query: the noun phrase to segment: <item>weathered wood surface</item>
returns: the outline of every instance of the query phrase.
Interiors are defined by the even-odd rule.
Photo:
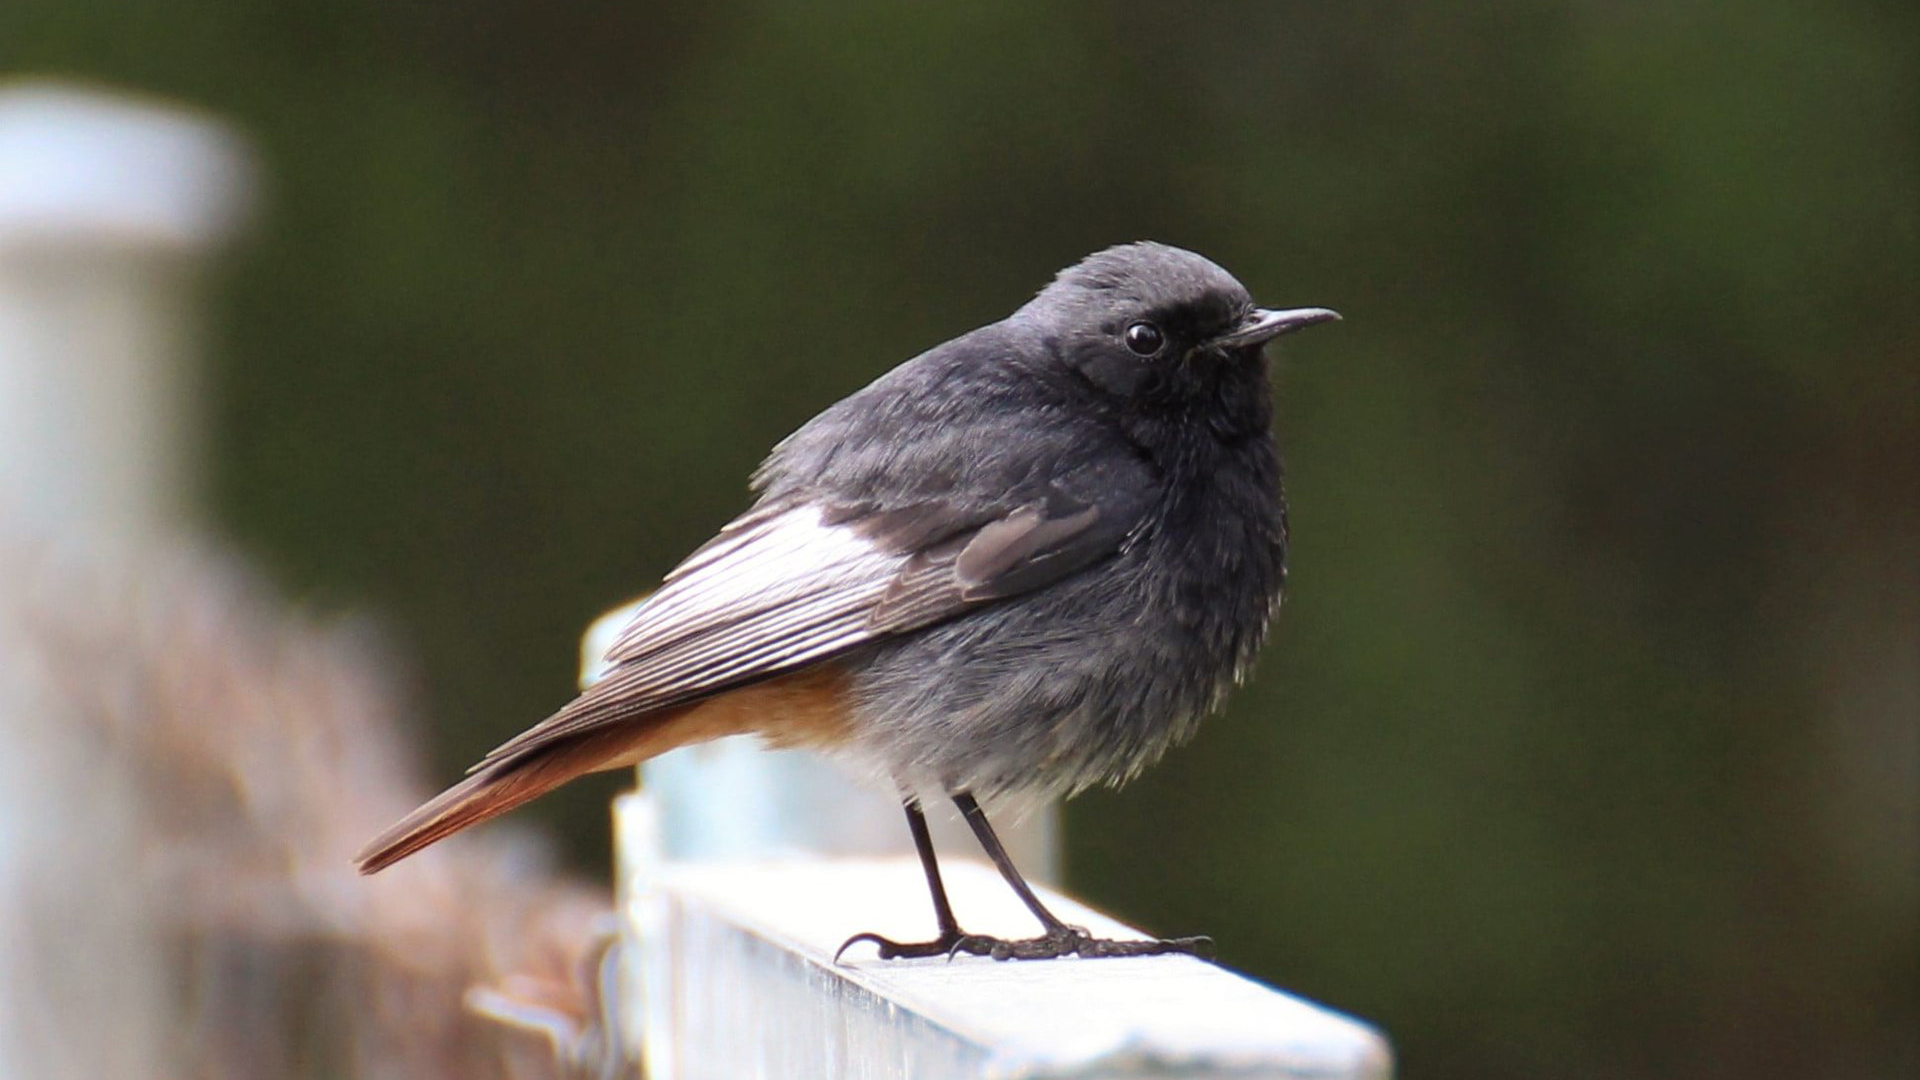
[[[662,862],[653,857],[644,838],[655,829],[646,795],[633,795],[621,803],[623,917],[630,943],[625,1021],[655,1080],[1056,1078],[1237,1078],[1241,1080],[1376,1078],[1390,1074],[1390,1055],[1383,1037],[1362,1023],[1188,956],[1002,963],[982,958],[882,962],[858,945],[836,964],[833,953],[851,933],[868,929],[906,940],[931,936],[932,921],[919,868],[912,859],[715,863]],[[960,919],[970,931],[1029,937],[1038,927],[987,865],[953,858],[947,878]],[[1135,931],[1049,892],[1044,899],[1066,918],[1107,936],[1138,936]]]

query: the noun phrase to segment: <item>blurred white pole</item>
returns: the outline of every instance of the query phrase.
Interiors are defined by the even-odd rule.
[[[133,541],[182,525],[193,498],[195,353],[199,256],[233,229],[246,202],[246,160],[226,130],[179,110],[56,84],[23,83],[0,88],[0,513],[34,531]]]
[[[125,761],[60,715],[61,694],[48,680],[32,618],[54,554],[130,555],[175,535],[189,522],[195,453],[193,335],[198,259],[236,225],[245,202],[247,159],[225,129],[177,109],[59,83],[0,83],[0,746],[0,919],[0,1076],[58,1079],[166,1075],[175,995],[162,978],[162,929],[129,877],[141,797]]]

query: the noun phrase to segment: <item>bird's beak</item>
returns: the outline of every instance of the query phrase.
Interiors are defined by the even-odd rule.
[[[1211,344],[1223,348],[1238,348],[1260,345],[1278,336],[1315,324],[1339,320],[1342,316],[1329,309],[1313,307],[1283,310],[1255,309],[1237,328],[1212,340]]]

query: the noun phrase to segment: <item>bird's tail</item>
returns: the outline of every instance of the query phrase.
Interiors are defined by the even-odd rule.
[[[354,858],[360,873],[372,874],[457,832],[507,812],[583,774],[620,766],[628,759],[604,732],[546,745],[485,766],[406,816],[366,845]]]
[[[838,670],[828,667],[801,671],[677,706],[631,715],[624,714],[624,692],[618,680],[604,680],[544,722],[489,754],[464,780],[443,792],[374,839],[354,859],[362,873],[372,874],[458,831],[500,815],[582,775],[636,764],[675,747],[754,730],[782,745],[829,745],[845,733],[845,679]]]

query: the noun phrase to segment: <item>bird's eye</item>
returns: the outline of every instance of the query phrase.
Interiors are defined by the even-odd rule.
[[[1129,325],[1124,334],[1124,341],[1130,350],[1141,356],[1150,356],[1158,352],[1164,344],[1164,338],[1160,329],[1150,322],[1140,321]]]

